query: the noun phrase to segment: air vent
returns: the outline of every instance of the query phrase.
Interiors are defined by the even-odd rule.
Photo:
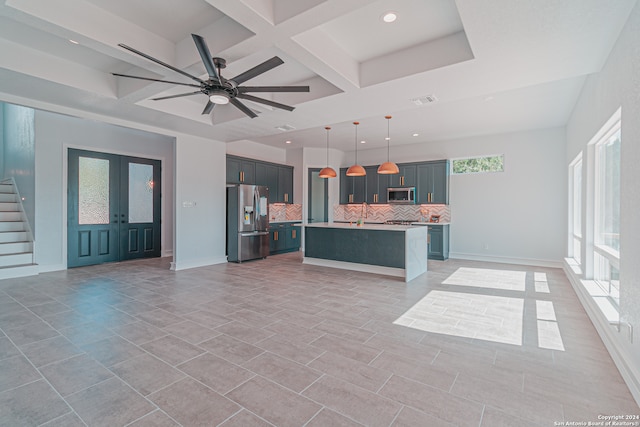
[[[286,124],[278,126],[276,126],[276,130],[277,129],[281,131],[290,131],[296,129],[296,128],[290,125]]]
[[[416,98],[411,99],[412,102],[419,106],[431,103],[438,101],[438,99],[435,95],[431,94],[432,95],[428,95]]]

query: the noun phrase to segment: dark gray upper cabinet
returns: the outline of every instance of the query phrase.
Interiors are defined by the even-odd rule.
[[[413,187],[417,186],[417,169],[416,164],[398,164],[400,170],[399,174],[389,175],[390,177],[389,187]]]
[[[389,187],[390,175],[380,174],[377,173],[378,165],[374,166],[370,166],[364,167],[367,173],[366,178],[366,202],[370,204],[383,204],[387,203],[387,187]]]
[[[255,161],[238,157],[227,156],[227,169],[226,173],[227,183],[242,184],[255,184]]]
[[[417,187],[417,203],[422,204],[449,204],[449,198],[448,186],[449,176],[449,163],[446,159],[441,161],[425,162],[417,165],[417,174],[418,178]]]
[[[227,156],[227,183],[240,184],[251,184],[267,186],[269,189],[269,203],[293,203],[293,166],[277,164],[233,156]]]
[[[366,176],[352,177],[346,175],[347,168],[340,168],[340,204],[358,203],[362,203],[366,201]]]
[[[371,204],[380,203],[387,203],[387,187],[416,187],[417,204],[449,204],[449,160],[440,160],[416,163],[398,164],[400,173],[393,175],[381,175],[377,173],[377,166],[370,166],[364,167],[367,173],[365,177],[346,177],[346,168],[340,168],[340,204],[357,203],[367,202]]]
[[[256,162],[256,184],[261,185],[267,186],[269,189],[269,202],[272,203],[276,202],[278,199],[278,166],[270,164],[260,162]]]
[[[287,203],[293,203],[293,168],[288,166],[278,166],[278,202]]]

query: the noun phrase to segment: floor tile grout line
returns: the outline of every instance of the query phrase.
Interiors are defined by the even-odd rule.
[[[70,410],[72,412],[82,420],[82,419],[72,406],[68,402],[59,392],[33,363],[15,343],[8,335],[7,337],[14,346],[33,368],[37,371],[41,378],[35,381],[28,383],[30,384],[34,383],[40,380],[43,380],[65,404]],[[20,386],[26,385],[25,383]]]

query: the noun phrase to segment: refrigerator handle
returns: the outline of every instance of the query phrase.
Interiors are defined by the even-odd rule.
[[[259,192],[257,187],[254,187],[254,196],[255,216],[256,223],[261,215],[260,208],[260,203]]]

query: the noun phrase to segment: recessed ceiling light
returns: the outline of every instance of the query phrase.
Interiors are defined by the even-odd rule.
[[[394,22],[397,18],[397,16],[395,12],[391,12],[391,11],[386,13],[382,16],[382,20],[386,23],[390,23]]]
[[[492,96],[488,96],[483,99],[487,102],[494,100],[494,97]]]
[[[80,43],[72,39],[68,39],[68,40],[70,43],[78,45]]]
[[[411,136],[416,137],[420,135],[417,133],[415,133]]]
[[[367,142],[365,140],[361,140],[360,142],[361,144],[365,144]]]
[[[293,142],[289,140],[288,140],[284,142],[287,144],[291,144]]]

